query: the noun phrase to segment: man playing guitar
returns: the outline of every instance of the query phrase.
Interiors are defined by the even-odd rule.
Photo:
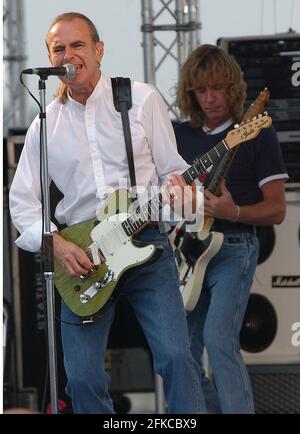
[[[205,217],[215,219],[211,230],[223,233],[224,240],[219,251],[210,261],[206,270],[200,297],[193,311],[188,313],[187,317],[192,353],[196,361],[201,378],[208,412],[237,413],[254,413],[254,406],[248,373],[240,353],[239,336],[258,258],[258,241],[256,235],[256,226],[279,224],[283,221],[285,214],[285,197],[284,182],[288,177],[284,167],[279,143],[273,128],[267,128],[257,138],[242,145],[239,149],[218,194],[205,189]],[[182,113],[187,120],[175,129],[179,152],[189,164],[196,156],[206,152],[225,136],[235,123],[242,119],[246,87],[240,68],[234,59],[217,46],[211,45],[202,45],[193,51],[183,66],[179,84],[177,102]],[[202,354],[205,345],[215,380],[216,389],[205,375],[202,365]]]

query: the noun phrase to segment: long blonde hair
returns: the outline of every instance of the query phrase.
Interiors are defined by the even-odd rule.
[[[82,20],[86,22],[90,30],[91,37],[94,43],[100,42],[100,38],[97,30],[95,26],[91,20],[86,16],[80,13],[74,12],[67,12],[56,17],[50,26],[46,36],[45,42],[49,53],[48,37],[49,33],[53,26],[59,22],[67,21],[71,21],[77,18]],[[55,95],[58,99],[63,104],[67,101],[68,93],[68,86],[64,83],[61,82],[56,91]]]
[[[231,110],[231,114],[234,121],[238,121],[242,118],[244,103],[246,96],[246,84],[243,78],[243,74],[239,66],[233,57],[217,46],[208,44],[204,44],[195,49],[190,55],[182,67],[181,74],[178,86],[177,99],[177,104],[183,117],[190,120],[192,127],[200,127],[204,125],[205,120],[205,116],[199,105],[195,96],[193,86],[196,79],[205,85],[209,82],[219,82],[221,78],[226,87],[228,100]]]

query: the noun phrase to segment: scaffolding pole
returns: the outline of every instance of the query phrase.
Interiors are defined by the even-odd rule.
[[[19,79],[20,72],[24,69],[24,65],[27,58],[25,52],[25,48],[24,9],[24,4],[23,0],[4,0],[3,9],[3,52],[4,68],[3,72],[4,76],[4,119],[3,126],[5,135],[9,128],[22,128],[27,126],[28,122],[28,117],[26,107],[25,89],[21,85]]]
[[[181,119],[175,104],[176,96],[176,86],[179,78],[181,67],[191,51],[200,44],[200,32],[201,26],[199,18],[199,0],[142,0],[142,23],[141,30],[143,34],[144,76],[145,81],[156,86],[163,96],[168,107],[171,117],[177,120]]]

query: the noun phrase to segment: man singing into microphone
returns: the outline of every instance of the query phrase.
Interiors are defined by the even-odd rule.
[[[69,226],[95,218],[96,214],[104,203],[106,187],[118,188],[120,178],[130,179],[120,113],[114,108],[111,80],[99,70],[104,51],[104,46],[93,23],[86,17],[78,13],[66,13],[57,17],[50,26],[46,39],[50,61],[54,68],[69,64],[74,66],[76,74],[73,78],[62,77],[56,98],[47,108],[47,119],[49,175],[65,196],[56,207],[55,216],[59,223]],[[156,260],[128,270],[118,284],[120,293],[127,297],[144,331],[153,355],[155,371],[162,376],[169,413],[205,413],[205,403],[200,383],[194,370],[194,364],[189,347],[186,319],[179,289],[178,274],[166,232],[162,234],[154,223],[145,227],[135,238],[144,243],[151,243],[164,247],[161,256]],[[115,301],[95,317],[93,324],[78,326],[81,318],[74,314],[62,300],[61,325],[65,367],[68,380],[66,389],[72,400],[73,408],[76,413],[113,413],[112,401],[108,392],[108,379],[104,367],[104,358],[110,327],[114,317]],[[188,188],[180,174],[189,167],[177,152],[173,130],[162,98],[152,86],[132,80],[132,107],[129,113],[137,185],[147,188],[151,185],[177,186],[182,191]],[[10,207],[12,219],[20,234],[16,242],[19,247],[34,252],[41,248],[42,217],[41,208],[39,138],[39,119],[35,118],[28,131],[24,147],[10,192]],[[68,277],[74,277],[88,274],[94,265],[83,249],[63,238],[57,231],[57,227],[52,223],[54,254]],[[188,192],[194,194],[194,188]]]

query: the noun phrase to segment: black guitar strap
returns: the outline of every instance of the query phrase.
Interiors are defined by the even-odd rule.
[[[133,190],[136,186],[136,182],[134,162],[131,134],[128,114],[128,110],[132,107],[131,86],[131,82],[129,78],[118,77],[114,78],[111,78],[113,94],[114,104],[116,110],[121,113],[125,144],[126,148],[128,163],[130,178],[131,186]]]

